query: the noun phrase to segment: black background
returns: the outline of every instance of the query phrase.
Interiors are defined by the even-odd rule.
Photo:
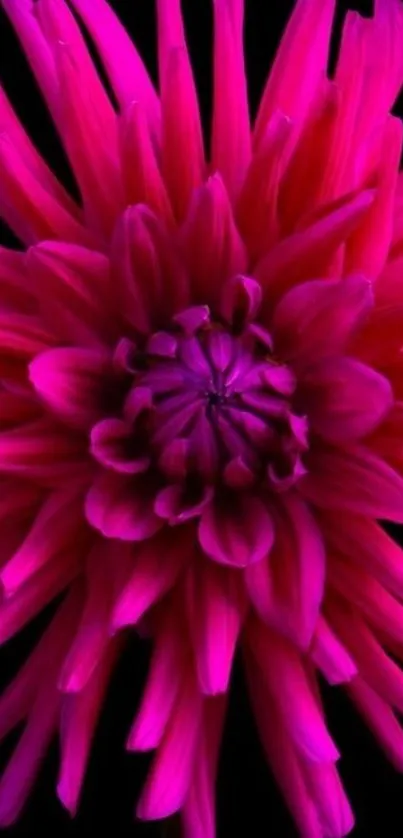
[[[134,821],[134,805],[150,762],[149,758],[125,753],[124,742],[139,699],[147,668],[149,650],[143,642],[132,639],[113,679],[93,748],[79,813],[73,822],[63,810],[54,793],[58,754],[56,743],[45,762],[35,790],[20,821],[10,832],[16,836],[37,836],[43,831],[68,838],[93,835],[100,829],[107,837],[122,838],[129,836],[175,836],[176,824],[144,824]],[[218,782],[218,838],[240,835],[260,837],[267,834],[276,838],[295,838],[296,832],[264,760],[251,716],[239,666],[237,661],[224,739]],[[343,755],[340,769],[357,816],[357,825],[353,836],[401,836],[403,828],[403,780],[387,762],[340,690],[323,689],[330,728]],[[0,31],[1,79],[20,116],[40,150],[65,184],[74,192],[74,182],[48,116],[11,28],[0,9]],[[252,109],[254,113],[276,45],[292,7],[291,0],[246,0],[246,52]],[[196,73],[205,127],[208,131],[211,91],[211,0],[186,0],[183,4],[190,48]],[[118,13],[136,42],[152,74],[156,79],[156,64],[154,4],[152,0],[114,0],[111,4]],[[40,618],[0,652],[0,682],[5,684],[24,658],[47,616]],[[371,2],[339,2],[332,51],[334,55],[346,6],[352,6],[365,14],[371,13]],[[12,736],[0,747],[0,767],[5,763],[17,737]],[[6,228],[1,228],[1,243],[18,247],[18,243]],[[403,116],[403,107],[398,102],[395,111]]]

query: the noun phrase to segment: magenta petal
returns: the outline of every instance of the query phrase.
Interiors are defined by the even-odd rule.
[[[122,474],[135,474],[147,471],[149,464],[149,458],[141,455],[133,450],[133,431],[121,419],[106,419],[94,426],[91,432],[91,453],[100,464]]]
[[[264,558],[269,552],[273,543],[273,525],[272,520],[265,506],[261,500],[255,497],[246,495],[238,496],[233,495],[228,502],[213,501],[203,512],[199,526],[199,540],[204,551],[213,559],[219,563],[236,567],[245,567]]]
[[[274,629],[287,637],[300,648],[307,648],[311,642],[323,597],[325,576],[325,550],[319,529],[307,506],[290,493],[282,495],[282,509],[276,512],[276,540],[270,556],[265,560],[251,566],[246,572],[246,581],[252,603],[263,620]]]
[[[323,437],[332,442],[348,442],[367,435],[376,428],[392,406],[393,398],[391,387],[387,379],[376,371],[353,359],[340,357],[320,361],[310,366],[303,378],[303,390],[304,408],[309,417],[310,426]]]
[[[71,348],[58,348],[49,350],[38,355],[30,365],[30,378],[38,394],[57,415],[69,424],[81,428],[89,428],[102,414],[102,399],[103,389],[107,386],[110,367],[108,356],[99,351]]]
[[[202,556],[202,562],[190,571],[188,578],[187,594],[188,618],[194,645],[199,681],[202,690],[205,694],[214,695],[226,692],[228,688],[234,654],[245,611],[245,599],[241,586],[239,574],[210,563],[207,566]]]
[[[142,480],[132,479],[109,472],[105,472],[98,476],[87,495],[85,505],[85,511],[88,522],[107,538],[115,538],[126,541],[141,541],[155,534],[162,527],[162,522],[153,511],[153,501],[154,495],[153,488]]]
[[[139,803],[137,807],[137,816],[144,820],[164,818],[178,811],[183,805],[189,788],[198,742],[202,711],[201,695],[193,679],[191,669],[185,677],[162,743],[158,752]]]

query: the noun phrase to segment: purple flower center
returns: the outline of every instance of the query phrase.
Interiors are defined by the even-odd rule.
[[[278,363],[274,357],[270,335],[258,326],[250,323],[242,330],[217,322],[212,324],[208,309],[200,307],[184,312],[176,317],[169,331],[154,333],[144,347],[129,347],[126,340],[120,344],[118,353],[133,379],[125,402],[123,421],[102,423],[93,432],[93,453],[103,464],[121,471],[134,472],[150,470],[162,476],[168,483],[197,480],[203,484],[223,484],[239,490],[263,480],[278,490],[290,487],[305,471],[301,458],[308,445],[307,420],[293,411],[296,383],[292,369]]]

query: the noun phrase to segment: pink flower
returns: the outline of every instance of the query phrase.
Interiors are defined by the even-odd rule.
[[[140,819],[162,818],[181,810],[185,838],[214,838],[214,788],[220,738],[235,649],[242,645],[251,698],[265,751],[304,838],[346,835],[354,820],[336,769],[338,751],[327,730],[317,680],[319,670],[331,684],[343,684],[392,760],[403,769],[403,734],[394,712],[403,711],[402,636],[403,554],[376,520],[403,522],[403,299],[400,288],[403,263],[403,190],[399,166],[403,127],[390,113],[403,77],[402,8],[398,0],[377,0],[373,19],[347,16],[334,80],[326,76],[334,0],[299,0],[283,40],[251,130],[242,51],[243,0],[214,0],[214,98],[211,159],[205,159],[197,98],[177,0],[157,0],[160,94],[156,94],[138,54],[104,0],[70,0],[94,40],[120,107],[116,113],[90,59],[77,23],[63,0],[2,0],[17,31],[74,170],[83,204],[77,207],[36,152],[3,92],[0,103],[1,213],[28,250],[0,250],[0,515],[1,573],[0,638],[4,643],[61,591],[67,595],[34,652],[0,700],[0,735],[25,721],[23,733],[0,783],[0,824],[7,825],[19,815],[51,738],[60,727],[61,763],[57,794],[72,814],[76,811],[90,746],[110,674],[124,640],[123,627],[139,626],[155,643],[143,700],[128,739],[129,750],[158,750],[137,811]]]

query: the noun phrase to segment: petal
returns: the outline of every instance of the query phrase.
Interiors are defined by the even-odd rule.
[[[129,478],[109,472],[101,472],[95,480],[87,495],[85,503],[85,512],[88,522],[107,538],[115,538],[125,541],[141,541],[155,534],[162,526],[162,522],[153,511],[154,493],[154,487],[142,479]]]
[[[42,242],[28,251],[26,260],[30,283],[33,287],[39,303],[41,314],[52,333],[57,335],[58,343],[62,343],[95,347],[116,339],[116,334],[111,323],[111,307],[113,303],[113,292],[109,271],[109,262],[106,256],[93,250],[62,242]]]
[[[231,199],[237,194],[242,183],[251,157],[251,138],[246,77],[243,52],[243,3],[238,0],[214,0],[214,105],[212,135],[212,160],[213,170],[221,173]]]
[[[250,564],[261,560],[269,553],[273,543],[273,527],[272,520],[263,502],[255,496],[232,496],[230,502],[213,501],[203,512],[199,526],[199,540],[202,547],[209,557],[222,564],[237,567],[245,567]]]
[[[149,608],[172,588],[183,569],[187,561],[192,562],[194,549],[187,530],[179,530],[175,528],[174,532],[165,530],[154,538],[137,548],[133,554],[134,566],[132,573],[115,604],[112,617],[112,631],[116,631],[124,626],[136,624]]]
[[[188,300],[187,278],[172,239],[163,225],[145,205],[138,205],[127,209],[118,223],[113,237],[111,258],[113,272],[116,279],[116,290],[120,307],[125,319],[140,334],[148,334],[165,326],[168,319],[187,306]]]
[[[189,671],[185,673],[178,698],[164,736],[136,810],[137,816],[143,820],[153,820],[167,817],[181,809],[188,793],[199,739],[202,714],[202,699],[194,680],[193,672]]]
[[[282,504],[274,514],[276,537],[270,557],[246,569],[246,583],[252,602],[262,619],[301,648],[308,648],[314,633],[323,596],[325,577],[325,551],[319,528],[308,507],[295,496],[288,493],[282,497]]]
[[[74,548],[79,538],[83,537],[82,506],[82,499],[75,489],[64,489],[52,493],[42,507],[36,517],[32,527],[18,549],[2,568],[0,578],[4,595],[9,598],[14,594],[47,563],[58,558],[58,554],[67,549]]]
[[[403,731],[396,716],[390,706],[362,679],[357,676],[348,687],[349,694],[375,737],[391,762],[399,772],[403,772]]]
[[[275,339],[277,351],[281,352],[281,357],[299,365],[325,357],[337,355],[343,351],[351,336],[371,310],[373,303],[371,285],[365,277],[354,276],[339,280],[315,280],[296,286],[285,295],[275,309],[271,326]]]
[[[181,231],[181,240],[186,267],[192,280],[193,292],[193,301],[203,305],[217,302],[226,281],[236,274],[241,274],[245,271],[247,262],[245,249],[240,236],[236,228],[228,195],[220,176],[216,174],[209,178],[207,182],[194,192],[187,217]]]
[[[79,14],[92,36],[95,42],[106,68],[113,88],[122,107],[129,105],[133,101],[141,102],[154,133],[158,134],[159,122],[159,106],[158,97],[142,61],[133,43],[118,18],[105,0],[72,0],[72,4]]]
[[[321,276],[328,277],[331,273],[332,263],[339,249],[349,237],[358,224],[368,211],[374,200],[374,191],[366,190],[353,197],[349,196],[327,207],[319,219],[314,221],[305,229],[283,239],[258,264],[255,270],[256,279],[261,283],[264,290],[263,310],[270,314],[273,306],[284,293],[294,286],[309,279],[313,276]]]
[[[197,759],[194,766],[192,780],[182,813],[184,828],[184,838],[215,838],[216,833],[215,824],[215,798],[216,780],[220,741],[224,722],[226,703],[222,696],[204,703],[201,739]]]
[[[366,570],[384,586],[399,598],[403,596],[403,551],[401,546],[385,532],[384,528],[375,521],[363,516],[343,513],[343,528],[340,527],[340,515],[336,511],[326,510],[319,513],[320,526],[330,550],[345,557],[355,565]]]
[[[131,751],[146,751],[155,749],[160,745],[168,723],[176,704],[187,661],[188,648],[184,639],[182,623],[171,610],[168,609],[159,625],[155,642],[149,671],[142,699],[127,741],[127,748]]]
[[[195,651],[199,682],[204,694],[216,695],[227,691],[238,637],[242,625],[245,608],[245,600],[238,574],[211,564],[206,564],[202,556],[202,561],[189,572],[187,582],[187,614]]]
[[[136,432],[121,419],[107,419],[98,423],[92,428],[90,437],[91,441],[91,453],[100,464],[122,474],[136,474],[146,471],[150,463],[149,458],[142,455],[133,436]]]
[[[316,698],[305,662],[293,646],[255,620],[251,620],[247,628],[247,644],[248,652],[253,658],[268,690],[298,751],[307,759],[316,762],[335,762],[338,758],[338,752],[326,728],[324,717]]]
[[[54,52],[60,89],[60,106],[63,131],[62,136],[83,197],[85,215],[89,226],[102,237],[110,233],[117,215],[123,208],[123,194],[118,150],[117,120],[111,103],[101,82],[74,17],[65,3],[60,0],[41,0],[40,9],[42,23]]]
[[[144,204],[150,207],[156,215],[161,217],[170,225],[173,221],[172,208],[164,180],[160,171],[160,167],[143,107],[138,101],[133,101],[122,115],[120,122],[120,145],[121,149],[123,178],[127,204]],[[133,154],[136,158],[136,166],[133,166]]]
[[[90,680],[79,694],[66,696],[63,699],[60,724],[61,736],[61,762],[57,786],[57,793],[60,800],[73,817],[76,812],[90,752],[90,748],[97,723],[103,704],[104,697],[118,649],[117,644],[112,642],[97,667]]]
[[[277,782],[301,834],[306,838],[323,838],[323,830],[317,810],[308,792],[297,753],[280,712],[267,689],[257,666],[248,655],[247,664],[247,673],[250,697],[257,723],[259,733],[264,750]]]
[[[328,52],[335,4],[333,0],[308,0],[308,2],[298,2],[288,25],[267,82],[262,98],[256,122],[254,139],[256,146],[260,143],[263,133],[270,118],[276,110],[280,109],[302,123],[326,71],[328,59]]]
[[[324,618],[319,616],[312,644],[309,652],[310,656],[316,667],[324,676],[330,685],[336,685],[351,681],[357,674],[357,667],[353,659],[340,641]]]
[[[351,446],[341,449],[322,446],[308,452],[306,459],[307,475],[301,478],[298,485],[299,491],[316,506],[320,508],[351,512],[375,518],[403,522],[403,479],[380,459],[363,447]]]
[[[392,406],[393,398],[391,387],[387,379],[376,371],[353,359],[339,357],[317,362],[308,367],[301,379],[303,410],[309,417],[310,427],[323,438],[333,443],[347,443],[364,437],[378,426]]]
[[[204,171],[204,151],[198,100],[185,35],[179,0],[157,0],[158,19],[159,74],[161,93],[162,123],[162,166],[177,218],[182,219],[186,212],[192,191],[202,182]]]
[[[30,379],[38,394],[58,417],[68,424],[81,429],[88,429],[103,415],[106,406],[105,402],[111,370],[111,362],[106,352],[87,349],[66,348],[62,347],[43,352],[36,357],[29,367]]]

